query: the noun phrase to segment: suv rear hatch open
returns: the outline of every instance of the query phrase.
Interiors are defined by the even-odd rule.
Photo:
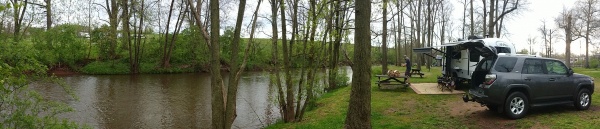
[[[492,57],[497,55],[497,51],[496,48],[489,46],[485,45],[484,41],[482,40],[476,40],[472,41],[466,42],[459,44],[460,47],[468,49],[471,51],[475,51],[481,54],[481,56],[486,57],[484,58]]]

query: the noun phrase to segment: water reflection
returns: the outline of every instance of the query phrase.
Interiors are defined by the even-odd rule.
[[[56,86],[44,85],[34,85],[33,87],[51,99],[65,101],[74,108],[75,112],[68,113],[61,116],[83,124],[89,125],[95,128],[210,128],[211,116],[210,75],[206,73],[195,73],[193,74],[155,74],[133,75],[79,75],[63,77],[67,84],[71,85],[79,101],[64,97],[66,93]],[[234,128],[260,128],[273,123],[280,118],[279,110],[275,102],[276,88],[269,85],[270,78],[267,72],[247,72],[241,77],[237,100],[237,117],[233,124]]]

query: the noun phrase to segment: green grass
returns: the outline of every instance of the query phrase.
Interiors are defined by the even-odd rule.
[[[500,127],[507,128],[595,128],[600,127],[600,97],[598,88],[595,89],[596,93],[593,97],[592,107],[588,110],[584,111],[576,111],[574,107],[570,106],[557,106],[537,108],[532,110],[525,118],[517,120],[509,120],[501,114],[487,111],[478,111],[477,114],[468,113],[456,115],[451,113],[451,110],[458,108],[468,108],[457,104],[462,104],[461,95],[419,95],[409,88],[392,91],[387,91],[379,90],[375,84],[376,78],[371,78],[372,86],[372,92],[371,115],[373,128],[496,128]],[[317,107],[313,110],[306,112],[304,120],[300,122],[292,123],[287,123],[279,122],[266,128],[308,128],[312,129],[317,128],[343,128],[348,106],[350,91],[351,87],[344,87],[326,94],[317,100]],[[436,67],[429,70],[422,68],[425,74],[424,78],[413,77],[411,81],[414,83],[429,82],[435,82],[437,76],[440,75],[440,67]],[[596,80],[600,79],[600,70],[591,69],[575,68],[574,72],[592,76]],[[374,66],[372,75],[381,74],[381,66]],[[404,68],[392,66],[388,69],[399,70],[404,70]],[[481,110],[478,104],[474,104],[470,103]]]

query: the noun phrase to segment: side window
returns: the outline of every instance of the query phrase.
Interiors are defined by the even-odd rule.
[[[477,69],[476,67],[476,71],[489,71],[491,68],[493,64],[494,60],[491,58],[484,58],[486,59],[482,60],[478,63]]]
[[[472,62],[479,62],[480,60],[480,53],[477,52],[473,50],[469,50],[469,61]]]
[[[544,68],[543,67],[543,61],[539,59],[526,59],[523,65],[522,73],[525,74],[544,74],[545,72]]]
[[[567,74],[567,69],[565,65],[562,62],[554,60],[547,60],[545,61],[547,72],[548,70],[548,74],[557,74],[562,75]]]
[[[513,57],[502,57],[498,59],[496,64],[494,68],[496,71],[501,72],[511,72],[515,66],[516,62],[517,62],[517,58]]]

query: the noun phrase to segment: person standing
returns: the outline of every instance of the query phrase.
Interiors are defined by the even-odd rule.
[[[405,55],[404,54],[406,66],[405,75],[406,78],[404,79],[405,83],[409,84],[410,85],[409,79],[411,76],[411,72],[410,74],[412,64],[411,63],[410,58]]]

